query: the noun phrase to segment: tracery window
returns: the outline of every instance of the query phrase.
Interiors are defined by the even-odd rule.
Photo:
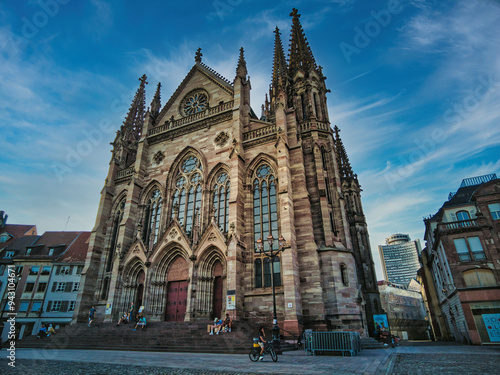
[[[179,223],[184,229],[187,235],[191,235],[193,225],[195,216],[201,208],[202,184],[203,182],[201,161],[193,155],[189,155],[182,163],[177,174],[174,187],[172,213],[172,217],[175,217],[175,210],[178,210],[178,217]]]
[[[272,261],[263,254],[259,253],[257,249],[257,240],[261,237],[263,244],[263,250],[269,250],[269,245],[266,238],[271,234],[275,239],[279,238],[278,231],[278,214],[277,209],[276,180],[270,166],[266,164],[262,164],[256,170],[253,181],[253,198],[254,236],[255,260],[254,264],[255,270],[255,287],[271,287],[271,277],[273,277],[275,286],[280,286],[281,282],[280,259],[277,255]]]
[[[143,233],[143,241],[146,247],[149,247],[150,244],[153,245],[157,243],[159,231],[161,213],[162,203],[162,198],[159,190],[155,189],[152,193],[150,198],[147,203],[145,211],[145,223]]]
[[[125,204],[126,200],[125,201],[125,197],[119,204],[114,216],[113,225],[113,229],[111,243],[109,249],[106,265],[106,272],[111,271],[114,255],[116,249],[119,232],[119,225],[123,218],[125,208]]]
[[[219,227],[222,232],[227,233],[228,231],[229,204],[230,184],[230,179],[225,171],[219,173],[215,180],[214,190],[213,195],[213,203],[214,215]]]

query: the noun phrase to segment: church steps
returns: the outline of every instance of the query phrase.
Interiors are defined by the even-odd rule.
[[[80,323],[65,327],[56,334],[44,339],[36,339],[36,336],[31,336],[17,342],[17,347],[33,347],[51,349],[82,349],[154,351],[194,352],[217,353],[248,353],[252,345],[252,334],[248,334],[246,330],[242,330],[235,327],[230,333],[222,333],[218,335],[209,335],[207,331],[208,322],[204,324],[161,322],[153,322],[145,330],[139,329],[134,332],[131,324],[124,325],[118,327],[114,324],[108,323],[99,323],[89,328],[86,324]]]

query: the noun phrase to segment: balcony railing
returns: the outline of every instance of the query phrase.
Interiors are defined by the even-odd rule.
[[[437,227],[441,230],[448,230],[457,229],[468,228],[477,227],[478,225],[477,220],[473,219],[469,220],[467,220],[451,222],[447,223],[439,223]]]
[[[155,135],[171,129],[174,129],[187,124],[198,121],[203,119],[217,114],[232,109],[235,101],[228,101],[230,102],[223,103],[214,107],[206,109],[205,111],[201,112],[179,119],[172,122],[167,121],[165,124],[155,127],[149,130],[148,135],[149,136]]]

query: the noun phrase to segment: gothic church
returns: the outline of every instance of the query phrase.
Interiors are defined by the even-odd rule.
[[[104,321],[115,321],[130,305],[143,306],[149,321],[184,321],[207,320],[229,313],[234,320],[272,317],[273,299],[271,285],[275,284],[278,323],[289,333],[298,334],[305,328],[355,330],[366,334],[373,320],[372,315],[380,311],[380,301],[357,177],[352,170],[337,128],[331,129],[327,107],[325,77],[316,63],[300,22],[298,11],[293,9],[288,60],[285,55],[279,30],[275,31],[272,81],[259,119],[250,106],[250,84],[242,47],[234,79],[229,81],[203,63],[200,48],[196,53],[195,64],[165,105],[160,104],[160,83],[148,109],[145,103],[146,76],[140,77],[140,84],[129,111],[114,141],[109,171],[101,194],[96,223],[92,233],[78,306],[78,319],[85,319],[89,307],[94,304]],[[257,241],[262,238],[264,250],[277,249],[280,236],[286,241],[283,252],[271,259],[257,249]],[[276,240],[271,246],[267,240],[270,235]]]

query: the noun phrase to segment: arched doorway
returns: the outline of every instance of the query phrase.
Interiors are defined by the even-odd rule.
[[[187,263],[181,256],[178,256],[170,265],[167,272],[167,299],[165,315],[165,320],[170,321],[184,321],[186,311],[187,303],[188,280],[189,271]]]
[[[222,265],[220,261],[216,261],[213,267],[214,284],[213,289],[213,307],[212,311],[213,311],[211,319],[214,319],[215,317],[222,318],[223,300],[223,282],[222,277],[223,273],[223,269]]]
[[[136,284],[138,285],[137,289],[136,296],[134,303],[136,307],[137,311],[142,305],[143,307],[143,298],[144,288],[145,274],[143,270],[141,270],[138,274],[136,280]]]

